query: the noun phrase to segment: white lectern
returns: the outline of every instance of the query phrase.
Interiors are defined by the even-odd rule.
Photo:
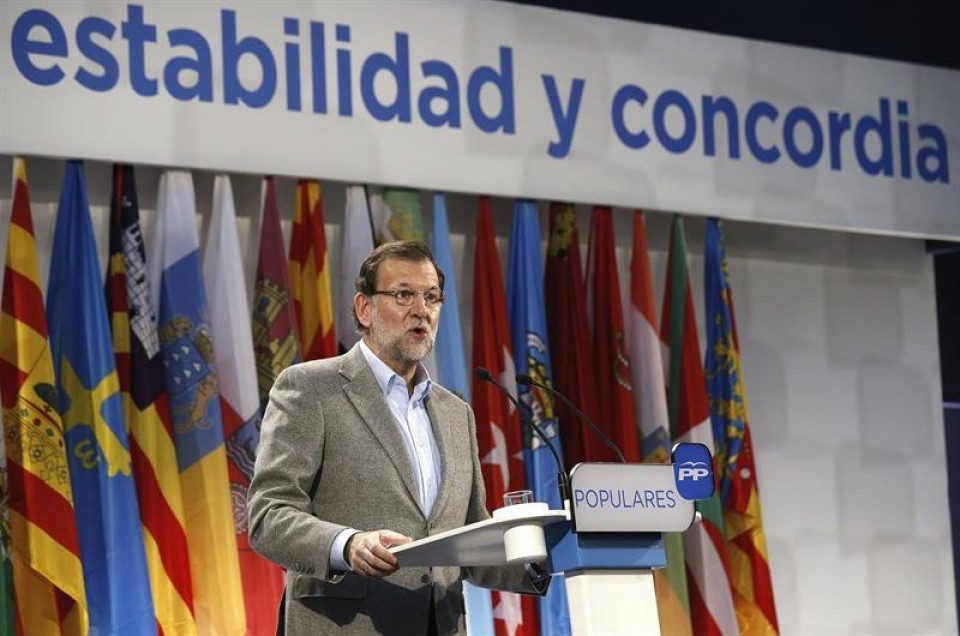
[[[550,573],[563,575],[567,593],[573,635],[661,635],[652,570],[666,566],[663,533],[685,531],[695,520],[694,502],[680,494],[684,489],[673,464],[593,464],[587,463],[576,466],[570,474],[572,497],[565,511],[549,510],[545,503],[529,503],[498,509],[490,519],[393,548],[402,566],[474,566],[547,561]],[[692,472],[685,479],[706,479],[701,473]],[[709,476],[712,491],[712,470]]]

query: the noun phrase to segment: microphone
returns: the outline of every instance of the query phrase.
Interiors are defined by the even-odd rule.
[[[516,381],[521,384],[538,387],[557,397],[569,407],[594,433],[600,437],[603,442],[615,455],[618,459],[620,463],[627,463],[621,451],[609,436],[605,433],[588,417],[568,398],[562,393],[551,387],[537,381],[527,374],[517,374]]]
[[[496,380],[489,370],[483,367],[476,367],[475,376],[479,379],[493,385],[515,406],[522,421],[528,425],[531,429],[550,451],[554,457],[558,470],[558,489],[563,502],[570,501],[570,490],[568,476],[564,468],[557,451],[540,426],[531,418],[527,416],[517,399],[503,386]]]

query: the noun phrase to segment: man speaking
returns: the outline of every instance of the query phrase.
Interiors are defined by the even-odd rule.
[[[291,635],[336,634],[465,634],[461,579],[466,577],[480,586],[543,595],[550,580],[532,578],[521,565],[500,568],[418,567],[402,568],[387,548],[488,518],[478,452],[474,414],[468,404],[431,380],[421,362],[432,350],[444,294],[444,276],[426,245],[415,240],[383,244],[366,258],[356,280],[352,311],[362,339],[343,356],[291,366],[276,379],[264,417],[255,472],[248,494],[251,547],[288,571],[278,631]]]

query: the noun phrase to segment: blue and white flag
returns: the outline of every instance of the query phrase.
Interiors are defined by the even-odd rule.
[[[445,193],[435,193],[433,197],[433,214],[431,250],[436,261],[445,274],[444,290],[446,297],[441,314],[433,357],[436,367],[436,381],[470,403],[470,382],[467,375],[459,310],[459,304],[455,281],[456,276],[453,266],[445,197]],[[494,633],[491,593],[488,589],[480,588],[464,582],[468,633],[472,636],[483,636]]]
[[[84,580],[88,602],[91,634],[105,635],[152,634],[157,630],[151,593],[129,443],[99,263],[91,220],[82,161],[68,161],[60,198],[54,234],[47,297],[47,317],[61,414],[65,433]]]
[[[515,207],[510,243],[507,290],[507,299],[516,374],[527,374],[540,384],[551,385],[552,380],[543,289],[543,274],[539,216],[535,201],[517,200]],[[527,426],[523,427],[524,464],[527,484],[539,502],[546,502],[551,509],[563,509],[557,482],[558,470],[562,470],[563,456],[552,396],[539,388],[518,384],[518,397],[526,416],[539,425],[560,456],[561,464],[559,469],[551,451]],[[541,633],[545,636],[571,633],[565,588],[556,580],[549,588],[547,595],[540,599],[540,613]]]

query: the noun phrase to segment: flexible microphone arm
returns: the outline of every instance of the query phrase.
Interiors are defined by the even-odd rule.
[[[570,501],[570,494],[569,479],[556,449],[539,425],[527,416],[520,404],[514,396],[494,378],[490,371],[483,367],[476,367],[475,376],[479,379],[489,383],[495,387],[515,406],[522,421],[528,425],[531,429],[550,451],[554,458],[558,468],[558,487],[562,502]]]
[[[580,419],[588,425],[590,429],[600,437],[603,442],[615,455],[618,459],[620,463],[627,463],[621,451],[609,436],[605,433],[588,417],[568,398],[562,393],[551,387],[537,381],[527,374],[517,374],[516,381],[521,384],[538,387],[561,399]]]

